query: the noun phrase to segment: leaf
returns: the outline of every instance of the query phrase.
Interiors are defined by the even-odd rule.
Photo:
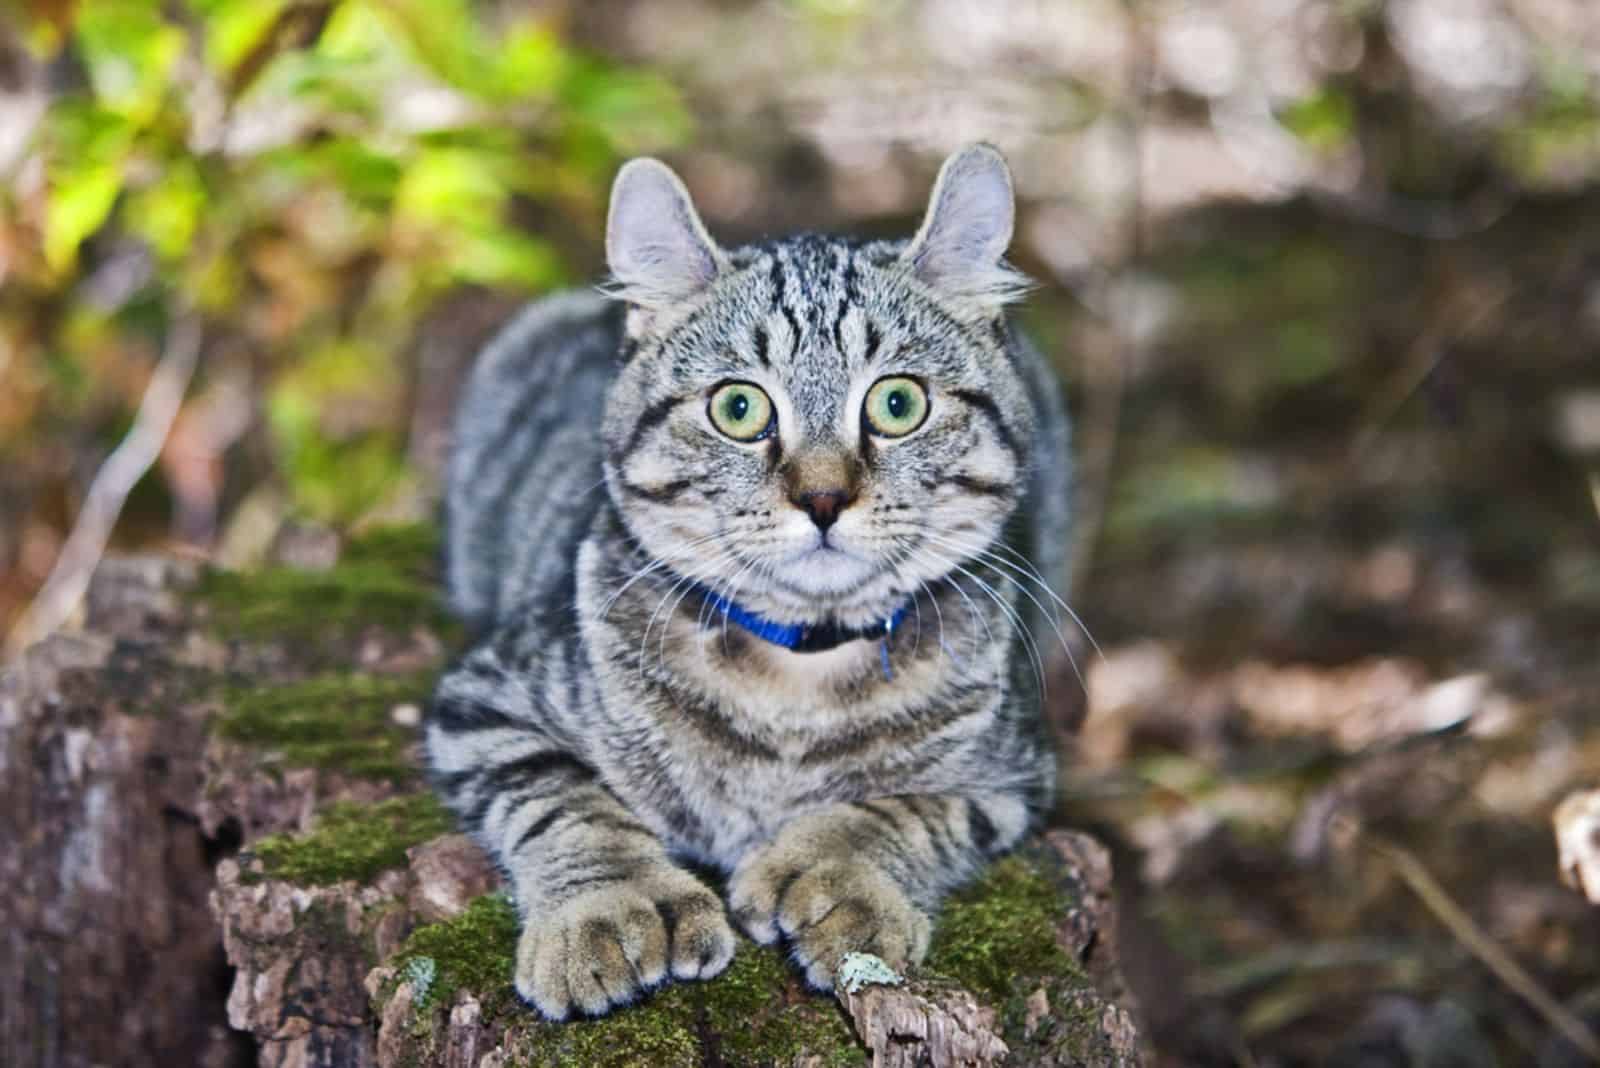
[[[449,259],[453,273],[458,281],[495,286],[509,286],[533,290],[548,288],[564,280],[560,257],[548,242],[498,226],[481,233],[468,235],[454,245]]]
[[[198,5],[205,17],[205,49],[208,62],[219,71],[230,71],[253,52],[275,26],[287,0],[209,0]]]
[[[121,188],[121,166],[116,163],[102,163],[58,175],[46,208],[43,247],[46,262],[53,271],[64,272],[74,263],[79,245],[102,226],[114,205]]]
[[[581,66],[567,84],[564,97],[575,119],[590,126],[603,135],[615,150],[627,154],[680,140],[689,132],[692,123],[676,88],[661,76],[618,68],[611,64],[590,60]]]
[[[496,60],[495,78],[499,95],[510,99],[546,96],[556,91],[571,69],[571,56],[558,37],[545,26],[537,23],[524,23],[507,31]]]
[[[1287,107],[1281,117],[1283,125],[1313,149],[1326,152],[1336,149],[1348,142],[1355,128],[1355,109],[1350,97],[1337,89],[1325,87]]]
[[[123,216],[129,230],[146,240],[162,259],[169,262],[181,261],[189,253],[206,203],[206,191],[193,160],[181,159],[170,163],[158,180],[130,197]]]
[[[397,218],[425,223],[486,226],[496,222],[507,195],[506,185],[498,177],[495,161],[484,154],[467,149],[443,148],[424,150],[407,169],[396,190],[393,209]]]
[[[173,85],[172,68],[184,49],[184,33],[180,28],[162,20],[155,0],[90,0],[80,7],[75,37],[96,98],[106,109],[125,115],[143,127],[153,121],[161,111],[166,92]]]
[[[493,50],[464,0],[387,0],[381,10],[407,43],[415,59],[448,85],[461,89],[481,98],[498,97],[497,67]]]

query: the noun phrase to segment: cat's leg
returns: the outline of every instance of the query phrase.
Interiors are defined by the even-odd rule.
[[[595,1015],[626,1003],[665,978],[709,978],[724,969],[733,955],[735,940],[719,898],[711,889],[670,861],[659,839],[600,782],[559,712],[533,694],[524,679],[498,672],[493,649],[479,648],[442,679],[430,709],[426,741],[436,783],[450,805],[509,876],[523,923],[514,974],[517,992],[547,1017],[560,1020],[574,1011]]]
[[[1016,844],[1030,824],[1030,813],[1022,797],[996,793],[962,797],[947,795],[908,795],[837,804],[787,822],[772,841],[755,848],[741,860],[729,885],[729,905],[737,921],[752,938],[768,944],[782,935],[791,940],[798,961],[812,986],[829,989],[841,957],[848,952],[874,953],[896,969],[920,962],[926,952],[939,899],[975,874],[992,858]]]

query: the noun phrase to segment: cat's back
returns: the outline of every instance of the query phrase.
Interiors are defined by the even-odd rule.
[[[446,576],[453,608],[479,627],[493,622],[517,606],[570,594],[573,554],[596,509],[603,503],[600,426],[607,386],[615,372],[622,327],[622,307],[593,291],[574,291],[546,297],[529,305],[495,336],[476,359],[457,405],[446,487]]]

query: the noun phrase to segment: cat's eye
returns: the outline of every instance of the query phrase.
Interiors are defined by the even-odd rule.
[[[913,378],[900,376],[882,378],[871,387],[864,402],[863,416],[869,429],[875,434],[889,438],[902,437],[919,428],[925,420],[930,408],[928,395],[924,386]]]
[[[713,392],[708,403],[708,415],[712,423],[720,432],[737,441],[750,442],[762,439],[770,433],[775,422],[773,405],[769,397],[760,387],[748,382],[729,382],[718,387]]]

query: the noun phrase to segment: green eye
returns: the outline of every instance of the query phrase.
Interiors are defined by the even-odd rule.
[[[719,431],[736,441],[745,442],[755,441],[767,436],[774,424],[773,406],[769,397],[760,387],[748,382],[731,382],[718,387],[712,394],[708,404],[708,416]]]
[[[891,438],[905,436],[920,427],[926,418],[930,407],[926,390],[917,380],[907,377],[886,377],[875,383],[869,391],[865,400],[863,414],[870,430],[879,436]]]

